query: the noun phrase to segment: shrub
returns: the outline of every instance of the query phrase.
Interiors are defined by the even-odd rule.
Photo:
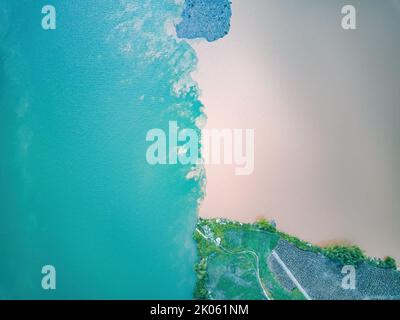
[[[206,289],[207,275],[207,270],[206,272],[207,266],[206,259],[202,258],[196,266],[195,269],[197,275],[197,279],[194,294],[194,298],[197,299],[201,300],[205,300],[209,298],[208,290]]]
[[[343,265],[350,265],[357,266],[363,262],[367,259],[363,251],[359,247],[355,246],[339,246],[335,245],[335,246],[328,247],[323,250],[324,255],[333,260],[337,261]]]
[[[384,260],[378,260],[377,265],[379,267],[387,269],[395,269],[397,268],[395,259],[391,257],[387,256],[389,257],[385,257]]]
[[[262,218],[255,224],[259,229],[271,232],[271,233],[275,233],[277,231],[275,226],[273,226],[270,222],[263,218]]]

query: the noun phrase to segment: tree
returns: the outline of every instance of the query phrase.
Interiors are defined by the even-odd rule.
[[[395,269],[397,268],[395,259],[389,256],[386,256],[382,262],[382,259],[378,265],[380,267],[390,269]]]
[[[357,266],[363,262],[366,261],[366,257],[363,252],[359,247],[355,246],[340,246],[337,245],[326,248],[323,253],[329,258],[335,260],[339,262],[343,265],[350,265]]]

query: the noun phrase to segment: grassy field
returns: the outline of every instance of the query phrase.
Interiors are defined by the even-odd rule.
[[[200,261],[197,267],[198,275],[198,280],[195,294],[195,298],[202,299],[228,299],[232,300],[261,299],[304,299],[303,295],[297,290],[289,291],[282,287],[268,268],[267,259],[281,237],[276,233],[270,232],[260,229],[253,225],[248,225],[222,220],[200,220],[195,235],[199,251]]]

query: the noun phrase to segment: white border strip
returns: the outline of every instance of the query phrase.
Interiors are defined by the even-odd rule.
[[[299,290],[305,297],[308,300],[312,300],[311,298],[297,280],[291,272],[280,258],[278,254],[273,250],[272,253],[273,256],[281,266],[289,277]]]

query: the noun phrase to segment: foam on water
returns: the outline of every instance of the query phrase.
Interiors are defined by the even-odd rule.
[[[104,1],[52,0],[57,10],[57,30],[45,32],[41,27],[41,8],[46,2],[25,0],[2,0],[0,7],[0,248],[0,298],[162,298],[166,299],[191,298],[195,280],[194,267],[196,254],[192,236],[197,217],[197,205],[203,194],[204,177],[201,169],[179,164],[171,166],[149,166],[146,161],[146,132],[154,127],[167,129],[169,120],[178,121],[180,126],[199,130],[195,120],[203,117],[202,106],[198,98],[198,90],[190,75],[197,62],[193,49],[185,42],[174,37],[171,27],[180,17],[183,7],[175,1]],[[41,267],[48,264],[57,268],[57,291],[44,291],[41,287]]]

